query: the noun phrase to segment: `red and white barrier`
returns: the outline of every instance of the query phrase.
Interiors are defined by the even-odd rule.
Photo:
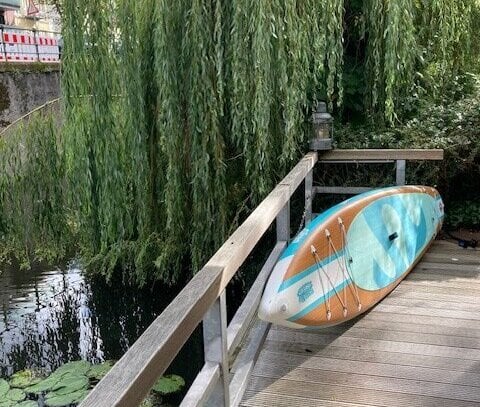
[[[16,62],[20,60],[19,48],[17,44],[18,38],[17,32],[14,30],[10,30],[8,31],[4,31],[3,35],[4,39],[4,44],[7,62]]]
[[[11,28],[3,29],[3,38],[0,38],[0,62],[4,61],[11,62],[29,62],[38,61],[48,63],[52,63],[59,62],[60,59],[58,43],[59,35],[53,33],[39,32],[35,32],[27,30],[18,30]]]
[[[45,34],[43,35],[37,36],[37,41],[39,57],[42,62],[59,62],[59,52],[58,41],[54,34]]]
[[[0,40],[0,63],[5,62],[6,62],[5,54],[4,45],[1,39]]]

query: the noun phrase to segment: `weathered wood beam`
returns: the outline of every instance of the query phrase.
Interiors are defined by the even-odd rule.
[[[185,397],[181,402],[180,407],[196,407],[204,405],[208,400],[220,378],[220,365],[217,363],[206,362],[202,369],[195,379],[193,383]]]
[[[349,160],[354,161],[377,160],[443,160],[444,156],[444,151],[440,149],[335,149],[319,154],[319,161],[326,161]]]
[[[235,407],[239,406],[241,402],[250,377],[262,348],[271,324],[258,320],[254,328],[250,332],[249,339],[244,352],[239,357],[232,379],[230,386],[230,406]]]
[[[368,187],[330,187],[318,186],[313,188],[314,193],[317,194],[339,194],[344,195],[342,194],[348,195],[352,194],[354,195],[370,191],[374,188]]]
[[[287,245],[286,241],[280,241],[275,246],[267,260],[262,268],[255,281],[241,305],[236,312],[228,327],[228,347],[229,355],[231,356],[236,353],[236,350],[246,333],[252,319],[255,315],[258,308],[265,285],[273,269],[281,254]]]

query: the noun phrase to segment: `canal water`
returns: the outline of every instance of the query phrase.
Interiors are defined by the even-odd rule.
[[[38,267],[32,270],[23,271],[13,267],[0,268],[0,304],[1,308],[0,329],[0,376],[6,377],[17,371],[29,368],[37,369],[48,373],[66,362],[83,359],[96,364],[109,359],[118,360],[161,312],[175,296],[176,292],[169,288],[158,285],[141,290],[118,283],[107,284],[103,280],[86,277],[77,263],[73,262],[61,268]],[[167,372],[180,375],[190,384],[203,361],[201,334],[198,329]]]

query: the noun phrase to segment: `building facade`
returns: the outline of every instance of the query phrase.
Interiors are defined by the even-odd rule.
[[[22,29],[61,32],[61,19],[54,6],[38,2],[35,0],[0,0],[0,23],[8,26],[17,27]]]

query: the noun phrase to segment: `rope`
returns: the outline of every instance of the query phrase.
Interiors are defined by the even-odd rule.
[[[323,282],[321,278],[320,271],[322,270],[327,278],[327,279],[341,304],[343,308],[344,317],[345,315],[346,317],[347,309],[344,302],[341,298],[330,278],[328,274],[321,265],[321,263],[316,249],[314,245],[311,245],[311,252],[314,258],[317,268],[318,276],[323,289]],[[331,318],[330,297],[328,297],[325,302],[327,310],[327,320],[330,320]]]
[[[345,249],[344,264],[344,269],[341,265],[338,254],[330,237],[329,242],[335,252],[336,257],[338,262],[344,273],[345,277],[351,280],[352,284],[350,284],[352,291],[355,297],[357,303],[357,307],[358,311],[361,311],[362,307],[357,287],[353,280],[353,275],[349,265],[354,261],[349,250],[347,236],[345,226],[342,219],[338,216],[338,221],[342,234],[342,244]]]
[[[345,273],[339,260],[339,257],[333,244],[331,240],[331,236],[330,231],[326,228],[325,232],[327,239],[329,243],[329,248],[328,246],[329,251],[328,255],[330,259],[332,256],[332,254],[335,254],[336,259],[340,267],[345,278],[348,279],[348,278]],[[344,303],[342,303],[343,307],[343,313],[344,317],[346,317],[348,312],[346,291],[345,289],[343,294],[344,298]],[[332,248],[333,250],[334,253],[333,253],[332,252]]]

